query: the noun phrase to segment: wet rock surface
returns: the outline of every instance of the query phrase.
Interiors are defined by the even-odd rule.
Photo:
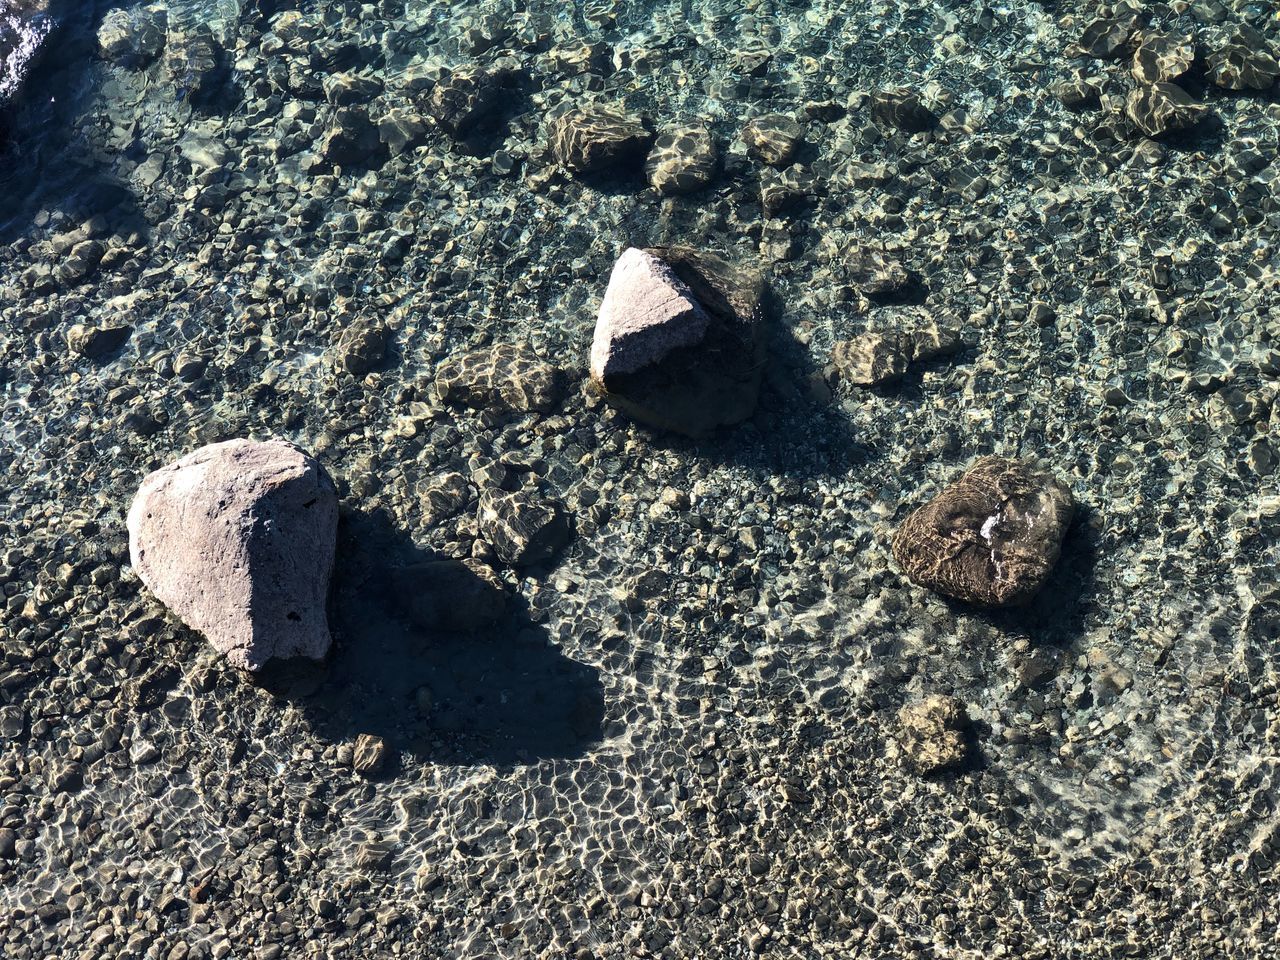
[[[661,131],[657,136],[646,160],[646,174],[652,187],[663,194],[674,195],[690,193],[703,189],[713,181],[717,172],[719,154],[714,135],[707,126],[689,125]]]
[[[1144,134],[1154,137],[1191,128],[1202,121],[1210,112],[1206,105],[1195,100],[1180,86],[1166,82],[1158,82],[1147,86],[1140,86],[1130,94],[1126,106],[1128,116]]]
[[[34,63],[43,50],[56,26],[56,20],[51,14],[49,0],[7,0],[0,8],[0,110],[17,98]]]
[[[893,538],[893,554],[900,568],[914,583],[964,601],[984,606],[1012,606],[1028,602],[1044,584],[1057,561],[1074,512],[1074,500],[1068,488],[1041,466],[1024,461],[989,456],[977,462],[952,484],[905,519]]]
[[[481,495],[479,510],[479,528],[502,562],[521,567],[550,561],[572,537],[571,521],[563,507],[556,499],[525,491],[506,492],[488,491]]]
[[[131,505],[128,520],[131,565],[148,589],[189,627],[200,632],[236,668],[259,671],[271,658],[324,658],[330,643],[325,606],[335,547],[337,500],[333,483],[319,464],[288,442],[233,440],[204,447],[145,477]]]
[[[1265,91],[1271,89],[1280,77],[1280,62],[1276,50],[1261,33],[1249,27],[1237,27],[1225,41],[1220,42],[1208,56],[1206,62],[1207,72],[1211,81],[1221,87],[1231,90],[1252,90]]]
[[[796,120],[789,116],[774,113],[753,119],[742,128],[742,138],[752,156],[771,166],[783,167],[790,163],[804,139],[804,129]]]

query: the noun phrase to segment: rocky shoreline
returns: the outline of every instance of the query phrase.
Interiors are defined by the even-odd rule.
[[[1280,23],[1257,3],[931,5],[588,3],[568,14],[496,3],[201,3],[88,6],[65,25],[11,109],[0,180],[0,463],[8,480],[0,519],[0,953],[6,957],[549,956],[1261,957],[1274,949],[1276,751],[1276,341]],[[130,561],[125,513],[144,476],[206,443],[276,435],[298,443],[334,479],[339,513],[328,661],[277,665],[245,678],[151,597]],[[759,381],[735,426],[682,434],[647,427],[590,379],[591,339],[615,262],[626,249],[695,251],[767,274]],[[1076,502],[1060,557],[1023,607],[980,611],[916,586],[893,548],[896,533],[984,457],[1042,460]],[[694,273],[677,277],[705,308]]]

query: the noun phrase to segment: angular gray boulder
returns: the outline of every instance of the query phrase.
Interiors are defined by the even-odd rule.
[[[674,349],[695,345],[703,340],[710,322],[708,315],[670,265],[648,252],[637,248],[627,248],[616,261],[597,318],[590,360],[590,374],[599,384],[616,375],[632,373],[658,362]]]
[[[321,465],[301,449],[284,440],[255,441],[240,439],[207,445],[146,476],[135,497],[127,518],[132,566],[152,593],[188,626],[200,632],[236,667],[256,672],[273,658],[305,657],[322,660],[331,644],[325,605],[335,552],[338,508],[335,486]]]

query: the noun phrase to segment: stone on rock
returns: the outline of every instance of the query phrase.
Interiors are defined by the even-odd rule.
[[[1209,55],[1206,62],[1208,78],[1216,85],[1231,90],[1269,90],[1280,77],[1280,63],[1274,50],[1263,35],[1253,28],[1242,25],[1236,28],[1226,41]]]
[[[1075,509],[1071,491],[1048,471],[1030,462],[997,457],[983,458],[935,498],[909,515],[894,536],[893,555],[904,573],[917,584],[963,601],[986,607],[1015,606],[1029,601],[1043,585],[1060,555],[1062,543]]]
[[[1209,113],[1209,107],[1195,100],[1180,86],[1167,82],[1159,82],[1146,86],[1138,87],[1132,91],[1126,103],[1127,115],[1144,135],[1153,137],[1190,128],[1200,122]]]
[[[122,324],[93,325],[78,323],[68,329],[66,337],[68,347],[72,352],[91,359],[100,359],[112,353],[121,347],[129,337],[132,331],[130,326]]]
[[[783,167],[790,163],[803,141],[804,129],[796,120],[783,114],[773,113],[752,119],[742,129],[742,138],[752,156],[771,166]]]
[[[713,134],[706,125],[688,125],[661,132],[655,141],[646,161],[646,173],[650,183],[659,193],[671,195],[692,193],[705,187],[715,178],[718,161],[718,151]]]
[[[654,361],[628,372],[602,371],[595,361],[595,342],[611,340],[611,330],[644,328],[646,316],[621,317],[615,308],[623,301],[617,299],[597,324],[596,340],[593,344],[592,385],[613,406],[638,422],[698,438],[721,426],[737,423],[749,417],[756,406],[764,363],[764,347],[762,331],[764,280],[756,271],[733,266],[718,256],[686,248],[668,247],[641,251],[668,266],[707,318],[702,338],[684,346],[685,337],[673,338],[672,347],[664,355],[651,340],[646,353]],[[703,323],[686,309],[683,292],[677,301],[689,320],[686,335]],[[642,297],[634,305],[645,308]]]
[[[668,264],[648,252],[628,247],[615,262],[597,318],[590,360],[590,373],[600,386],[605,386],[617,375],[629,374],[659,362],[675,349],[692,346],[703,341],[711,321],[688,287]]]
[[[272,658],[323,658],[331,645],[325,606],[336,546],[337,498],[334,484],[320,464],[294,445],[282,440],[255,441],[240,439],[207,445],[146,476],[127,514],[131,559],[134,569],[151,592],[188,626],[202,633],[235,667],[256,671]]]
[[[480,498],[478,521],[480,531],[503,561],[514,566],[526,566],[550,560],[573,536],[569,515],[558,501],[526,491],[486,491]]]
[[[558,162],[572,173],[579,175],[593,173],[631,163],[642,158],[655,138],[644,119],[630,116],[617,109],[600,105],[593,106],[571,110],[558,118],[551,126],[551,149]]]
[[[970,755],[971,725],[964,705],[954,697],[943,695],[932,695],[919,702],[906,705],[899,710],[899,743],[905,757],[918,773],[927,776],[962,766]]]
[[[367,110],[359,106],[338,108],[333,115],[331,127],[321,135],[317,148],[317,157],[324,163],[344,167],[377,166],[386,158],[387,148],[383,142],[378,127],[370,118]]]
[[[496,622],[505,612],[508,594],[505,585],[491,568],[477,560],[467,558],[462,560],[447,559],[422,562],[394,570],[393,578],[397,595],[406,612],[416,625],[425,629],[455,632],[473,632]]]
[[[437,370],[435,383],[438,396],[443,402],[499,412],[549,412],[560,403],[565,391],[564,375],[560,369],[540,359],[528,345],[502,343],[493,346],[470,351],[444,361]]]

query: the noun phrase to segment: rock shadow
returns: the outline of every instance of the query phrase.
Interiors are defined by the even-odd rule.
[[[1025,606],[1003,609],[983,610],[949,599],[947,603],[957,615],[976,616],[998,629],[1025,634],[1035,647],[1052,649],[1064,654],[1076,651],[1082,636],[1098,590],[1096,570],[1101,544],[1101,534],[1095,511],[1077,502],[1075,516],[1065,536],[1060,558],[1041,590]]]
[[[406,595],[397,572],[411,565],[442,562],[395,528],[384,512],[344,511],[340,520],[337,565],[329,608],[335,646],[325,664],[292,661],[270,664],[258,679],[266,689],[299,705],[322,740],[349,744],[361,733],[383,737],[389,758],[401,753],[432,763],[509,765],[580,756],[603,736],[604,691],[597,669],[566,657],[514,596],[499,619],[470,633],[441,628],[423,629],[410,616],[414,598]],[[480,579],[460,562],[445,561],[452,587],[437,602],[443,606],[472,603],[476,593],[463,578]],[[445,609],[437,619],[452,627],[464,619]]]

